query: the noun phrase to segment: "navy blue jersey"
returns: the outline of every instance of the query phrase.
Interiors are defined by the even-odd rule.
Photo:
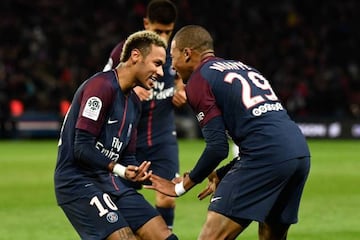
[[[138,128],[137,146],[139,151],[145,151],[148,147],[157,146],[162,146],[165,144],[176,144],[176,135],[175,118],[174,107],[172,103],[172,98],[174,94],[174,82],[175,72],[171,66],[171,58],[169,53],[169,49],[167,49],[166,61],[163,67],[164,76],[156,81],[155,80],[151,95],[148,100],[142,101],[142,113]],[[108,70],[114,68],[118,65],[123,46],[123,42],[119,42],[112,51],[110,57],[108,64],[105,66],[104,70]]]
[[[55,173],[55,186],[57,199],[59,204],[71,201],[82,195],[84,188],[95,185],[102,191],[118,195],[126,191],[127,187],[119,177],[109,172],[106,167],[110,161],[116,161],[124,165],[133,164],[137,165],[135,157],[136,127],[140,114],[141,108],[140,101],[132,90],[127,96],[120,89],[116,73],[112,70],[107,72],[99,73],[93,76],[82,84],[76,92],[70,108],[64,120],[61,132],[58,149],[58,156]],[[87,132],[96,137],[96,142],[95,147],[100,153],[101,158],[91,159],[84,165],[79,162],[74,155],[74,147],[75,129],[79,129]],[[103,168],[97,167],[103,164]]]
[[[163,67],[164,76],[154,83],[154,88],[150,91],[153,91],[149,99],[145,101],[142,101],[142,113],[138,129],[138,144],[137,142],[138,149],[145,149],[152,146],[160,146],[164,144],[176,144],[176,137],[175,118],[174,107],[172,103],[172,98],[174,94],[174,80],[175,72],[171,66],[171,58],[167,49],[166,61]]]
[[[214,57],[211,57],[206,59],[196,71],[192,75],[187,84],[186,89],[188,101],[196,114],[200,127],[204,127],[210,120],[218,116],[222,117],[226,130],[235,143],[239,146],[241,154],[241,160],[245,165],[258,166],[266,165],[291,159],[310,155],[306,141],[298,126],[289,117],[286,111],[272,89],[267,79],[257,70],[238,61],[226,60]],[[202,88],[202,92],[197,90]]]

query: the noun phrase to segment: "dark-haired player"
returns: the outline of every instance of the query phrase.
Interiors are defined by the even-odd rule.
[[[131,35],[126,41],[120,63],[114,70],[96,74],[84,82],[78,89],[73,99],[72,104],[64,120],[58,147],[58,155],[55,173],[55,190],[57,201],[71,223],[82,239],[107,239],[111,240],[132,239],[177,239],[171,232],[164,221],[155,209],[135,189],[128,186],[127,181],[145,181],[149,176],[147,170],[150,162],[143,162],[139,167],[135,157],[136,125],[140,116],[140,101],[132,89],[136,86],[141,86],[149,90],[153,85],[155,80],[163,75],[162,66],[165,62],[166,50],[166,43],[157,35],[149,31],[141,31]]]
[[[164,76],[156,80],[152,89],[148,90],[137,86],[134,90],[142,101],[142,113],[138,128],[137,145],[137,157],[138,161],[151,161],[150,169],[158,175],[169,180],[173,179],[179,173],[178,145],[176,135],[174,106],[178,107],[183,106],[186,102],[186,97],[183,84],[181,79],[175,78],[175,72],[171,66],[171,57],[167,51],[166,64],[163,66]],[[156,33],[168,43],[172,34],[177,16],[177,7],[169,0],[152,0],[147,6],[146,16],[143,20],[144,27],[145,29]],[[156,192],[156,197],[155,204],[157,209],[163,217],[169,228],[172,229],[174,220],[175,198]],[[108,62],[104,69],[106,71],[116,67],[122,50],[123,42],[119,42],[112,51]]]
[[[301,196],[310,168],[310,153],[305,139],[299,128],[289,117],[267,79],[256,69],[239,61],[231,60],[225,60],[214,56],[213,40],[209,33],[204,28],[194,25],[189,25],[179,30],[174,36],[171,47],[172,64],[186,84],[186,92],[188,100],[196,115],[206,142],[206,147],[193,169],[183,177],[181,182],[175,184],[156,176],[151,176],[152,186],[148,187],[172,196],[179,196],[208,177],[210,181],[209,187],[199,194],[200,200],[213,193],[208,210],[207,218],[198,239],[204,240],[234,239],[253,221],[259,222],[259,239],[286,240],[288,227],[298,221],[297,215]],[[214,172],[219,163],[227,157],[229,148],[227,138],[227,132],[240,149],[240,157]]]

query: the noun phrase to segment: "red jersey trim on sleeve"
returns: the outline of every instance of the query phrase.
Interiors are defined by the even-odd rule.
[[[208,81],[201,75],[200,70],[197,70],[191,77],[187,84],[186,89],[187,98],[190,105],[195,113],[200,126],[202,127],[213,118],[222,114],[221,111],[216,104],[216,101],[213,93],[212,92],[211,87]],[[201,89],[201,91],[198,90]]]
[[[111,82],[106,80],[108,79],[104,77],[104,74],[100,74],[89,80],[87,84],[84,86],[83,93],[81,94],[79,115],[76,124],[76,128],[81,129],[90,133],[96,136],[98,136],[101,130],[102,126],[104,122],[109,108],[111,107],[114,93],[114,89],[112,87]]]

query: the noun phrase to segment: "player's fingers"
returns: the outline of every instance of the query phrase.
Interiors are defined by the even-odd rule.
[[[149,177],[150,182],[151,180],[151,185],[144,185],[142,186],[146,189],[159,190],[157,189],[158,185],[157,180],[156,181],[157,176],[153,174],[152,175],[152,171]]]
[[[155,182],[160,180],[161,178],[157,175],[152,173],[151,178],[150,176],[150,181]]]
[[[143,185],[143,188],[146,189],[156,190],[155,186],[151,185]]]
[[[144,169],[145,165],[146,167],[147,161],[143,161],[138,167],[139,171],[140,170]]]
[[[205,188],[202,192],[198,194],[198,199],[201,200],[202,200],[213,193],[213,191],[209,186]]]
[[[205,199],[207,196],[211,195],[211,192],[207,192],[209,191],[205,192],[204,192],[198,195],[198,199],[201,200]]]
[[[135,173],[137,171],[138,167],[133,165],[128,165],[126,170],[130,172],[134,172]]]
[[[144,161],[146,162],[141,163],[137,168],[135,172],[136,174],[136,176],[140,176],[141,177],[146,174],[147,171],[150,165],[150,162]]]
[[[150,172],[145,172],[144,174],[140,176],[139,174],[137,177],[137,181],[146,181],[144,180],[150,179],[152,172],[153,171],[148,171]]]
[[[177,183],[181,183],[179,182],[183,181],[183,177],[176,177],[174,178],[173,178],[171,182],[175,184]]]

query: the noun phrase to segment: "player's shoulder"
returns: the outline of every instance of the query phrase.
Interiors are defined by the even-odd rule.
[[[115,76],[114,74],[114,70],[109,70],[111,71],[102,72],[98,72],[92,75],[89,79],[89,81],[100,82],[102,82],[107,85],[111,83],[111,80],[113,80]]]
[[[118,56],[120,55],[124,46],[125,41],[124,40],[119,42],[118,42],[113,49],[111,53],[111,56],[116,56],[114,55]]]
[[[201,65],[199,66],[202,68],[208,68],[214,64],[214,63],[219,62],[223,62],[227,60],[224,59],[219,57],[213,56],[211,57],[209,57],[204,60],[203,61]]]
[[[107,92],[112,93],[110,92],[115,92],[116,88],[118,88],[118,84],[115,77],[113,70],[105,72],[99,72],[93,75],[84,83],[84,87],[93,89],[93,91],[103,92]]]

